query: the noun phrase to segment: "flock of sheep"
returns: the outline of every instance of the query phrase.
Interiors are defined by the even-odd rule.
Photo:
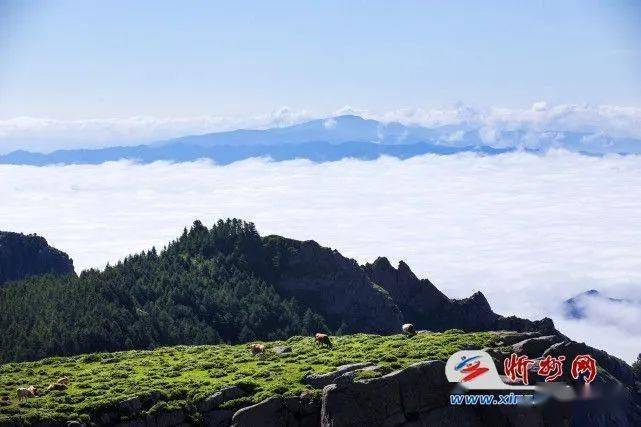
[[[40,393],[38,389],[35,386],[31,385],[29,387],[23,388],[18,388],[16,392],[17,397],[18,401],[24,401],[28,398],[32,398],[38,396]],[[69,377],[62,377],[55,382],[50,384],[46,389],[47,393],[54,390],[66,390],[70,383]],[[0,396],[0,402],[6,402],[10,401],[9,396],[3,395],[5,396]]]
[[[332,343],[328,335],[323,333],[316,333],[314,337],[316,345],[318,346],[330,348],[332,347]],[[266,345],[259,343],[251,343],[249,345],[250,351],[253,356],[262,355],[266,352]],[[414,325],[410,323],[402,324],[402,330],[403,334],[409,337],[415,335],[416,331]]]
[[[29,387],[17,389],[17,397],[19,402],[39,395],[39,391],[35,386],[31,385]],[[55,382],[50,384],[45,391],[49,392],[55,390],[65,390],[69,387],[70,381],[68,377],[62,377]],[[332,343],[328,335],[323,333],[316,333],[314,337],[316,346],[331,348],[332,347]],[[266,345],[259,343],[251,343],[249,346],[252,356],[265,355]],[[402,332],[407,336],[414,336],[416,333],[413,323],[402,324]],[[7,403],[10,401],[9,396],[4,395],[0,397],[0,403]]]

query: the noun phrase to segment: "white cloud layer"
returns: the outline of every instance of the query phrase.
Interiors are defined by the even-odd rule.
[[[574,338],[599,346],[630,361],[641,351],[641,320],[637,311],[615,312],[605,306],[589,311],[589,320],[580,322],[561,320],[560,302],[588,289],[597,289],[609,296],[641,300],[641,156],[595,158],[554,150],[544,156],[516,153],[484,157],[468,154],[449,156],[424,156],[402,161],[390,157],[368,162],[352,160],[320,164],[303,161],[275,162],[253,159],[222,167],[207,162],[137,165],[125,162],[90,165],[39,167],[0,165],[0,229],[40,234],[73,257],[77,268],[98,267],[154,245],[161,247],[195,219],[211,224],[217,218],[238,217],[255,222],[261,234],[275,233],[295,238],[316,240],[364,263],[384,254],[393,261],[406,260],[419,277],[428,277],[452,298],[468,296],[478,289],[485,293],[496,312],[535,318],[551,315],[562,330]]]
[[[533,138],[540,138],[542,132],[566,131],[600,133],[615,137],[641,138],[641,108],[624,106],[563,104],[551,105],[545,102],[536,102],[531,107],[520,109],[496,108],[476,108],[461,104],[446,108],[437,109],[405,108],[389,111],[371,111],[347,106],[332,112],[313,112],[302,110],[298,111],[285,107],[266,114],[248,117],[203,116],[197,117],[170,117],[164,118],[143,116],[123,118],[65,120],[46,118],[22,117],[0,119],[0,153],[18,149],[49,152],[56,149],[142,143],[188,135],[231,130],[241,128],[264,128],[296,124],[315,118],[347,114],[355,114],[385,122],[397,121],[407,125],[419,125],[427,127],[454,125],[452,139],[461,129],[480,128],[490,144],[502,131],[520,130],[531,131]],[[331,125],[331,121],[325,123]]]

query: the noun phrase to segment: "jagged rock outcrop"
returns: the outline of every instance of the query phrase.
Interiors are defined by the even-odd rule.
[[[402,322],[402,315],[394,300],[384,289],[373,285],[356,261],[342,256],[338,251],[323,247],[313,241],[299,241],[273,236],[266,238],[270,248],[273,252],[272,257],[277,257],[279,261],[279,275],[274,280],[277,291],[288,297],[293,297],[324,317],[332,329],[336,330],[342,327],[343,332],[389,333],[397,330]]]
[[[269,236],[264,239],[267,259],[276,260],[276,267],[266,275],[265,279],[274,284],[278,292],[287,297],[293,297],[324,317],[331,329],[349,333],[357,332],[384,333],[397,332],[403,322],[412,322],[419,329],[438,331],[456,328],[471,331],[502,330],[556,332],[550,319],[532,321],[515,317],[504,317],[494,313],[482,292],[477,292],[468,298],[457,300],[450,299],[436,288],[429,280],[417,278],[408,265],[401,260],[397,268],[393,267],[386,258],[380,257],[374,263],[359,266],[355,260],[344,257],[338,251],[323,247],[313,241],[298,241],[277,236]]]
[[[450,299],[441,292],[428,279],[418,279],[405,262],[399,262],[398,268],[394,268],[385,257],[380,257],[374,263],[363,266],[364,271],[372,282],[386,290],[402,312],[404,321],[413,322],[417,328],[438,331],[455,328],[471,331],[499,330],[556,332],[552,320],[546,318],[539,321],[532,321],[515,317],[503,317],[493,312],[486,298],[481,292],[477,292],[468,298],[457,300]]]
[[[366,264],[363,268],[370,280],[387,291],[403,313],[404,320],[408,321],[424,323],[432,325],[432,329],[438,328],[439,316],[433,313],[441,311],[440,307],[450,303],[450,300],[427,279],[419,280],[404,261],[400,261],[397,269],[393,267],[385,257],[378,257],[373,264]]]
[[[34,234],[28,235],[17,233],[0,231],[0,286],[9,281],[15,281],[31,276],[49,273],[58,274],[69,274],[74,273],[73,263],[67,254],[50,246],[44,238]]]

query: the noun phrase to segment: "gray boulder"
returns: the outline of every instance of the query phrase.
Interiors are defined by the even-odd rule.
[[[449,403],[448,396],[451,386],[445,376],[445,363],[440,361],[428,361],[414,364],[399,372],[395,375],[398,379],[403,407],[406,414],[410,414],[428,411],[432,409]]]
[[[347,373],[374,366],[373,363],[367,362],[362,363],[357,363],[339,366],[336,370],[325,374],[308,374],[303,378],[303,382],[315,388],[321,389],[330,384],[332,384],[340,377]]]
[[[207,397],[203,400],[198,403],[197,406],[199,412],[204,413],[211,411],[219,407],[224,403],[228,401],[233,400],[245,396],[246,394],[244,390],[237,386],[229,386],[221,389],[215,393]]]
[[[517,343],[512,346],[512,350],[519,355],[526,355],[531,358],[540,356],[552,345],[562,341],[562,337],[551,335],[546,336],[540,336],[526,339]]]
[[[283,397],[279,396],[274,396],[257,404],[247,407],[241,409],[234,414],[232,418],[232,426],[239,427],[265,427],[286,426],[286,409]]]
[[[295,396],[281,397],[283,396],[275,396],[267,399],[257,404],[241,409],[234,414],[232,420],[231,425],[235,427],[266,427],[279,426],[302,427],[316,427],[320,425],[320,420],[321,404],[319,399],[309,394],[303,394],[299,397]]]
[[[326,426],[387,425],[401,425],[412,420],[418,419],[418,413],[447,405],[447,395],[451,386],[445,378],[444,362],[438,361],[416,363],[401,371],[397,371],[379,378],[330,385],[324,388],[321,415],[321,425]]]

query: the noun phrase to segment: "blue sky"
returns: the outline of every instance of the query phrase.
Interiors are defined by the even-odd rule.
[[[409,107],[429,108],[462,102],[480,106],[523,107],[536,101],[641,106],[641,6],[639,2],[543,1],[513,2],[337,2],[186,2],[160,3],[155,1],[65,2],[0,2],[0,119],[27,116],[67,120],[142,115],[164,117],[206,115],[252,115],[284,106],[312,111],[331,111],[346,105],[377,110]]]

